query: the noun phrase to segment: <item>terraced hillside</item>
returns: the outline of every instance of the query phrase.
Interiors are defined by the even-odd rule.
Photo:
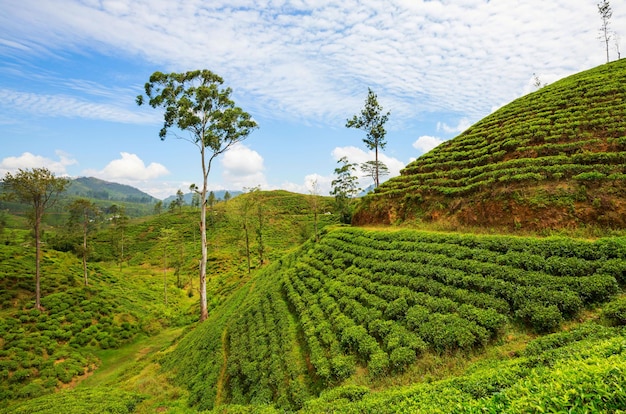
[[[626,228],[626,58],[566,78],[513,101],[477,123],[457,137],[444,143],[407,166],[398,177],[389,180],[364,199],[354,218],[356,224],[401,222],[406,220],[443,221],[463,225],[535,229],[573,227],[588,225],[616,228]]]
[[[191,391],[190,402],[195,408],[208,409],[220,404],[274,404],[283,409],[299,409],[322,390],[365,378],[373,384],[412,371],[413,382],[423,378],[416,367],[430,356],[479,353],[488,345],[503,340],[502,334],[511,326],[540,333],[558,330],[565,321],[578,317],[587,307],[611,299],[626,281],[626,239],[608,238],[592,242],[561,238],[540,239],[505,236],[459,235],[413,231],[371,231],[354,228],[337,228],[326,233],[318,243],[310,242],[299,251],[275,263],[237,293],[205,323],[185,338],[163,365],[176,373],[177,381]]]

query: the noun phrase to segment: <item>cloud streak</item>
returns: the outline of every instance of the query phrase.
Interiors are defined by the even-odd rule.
[[[440,112],[476,120],[500,105],[524,93],[531,73],[542,73],[547,78],[560,77],[603,63],[603,49],[597,38],[598,17],[595,3],[584,6],[570,0],[497,2],[480,0],[451,1],[397,0],[382,2],[375,0],[320,1],[272,0],[261,1],[229,0],[172,2],[164,0],[139,0],[131,2],[64,1],[62,8],[55,2],[24,1],[6,3],[0,22],[6,34],[0,40],[0,52],[95,47],[102,53],[122,53],[129,57],[139,57],[160,67],[176,71],[207,67],[223,76],[235,90],[236,98],[250,112],[270,118],[341,124],[347,115],[358,110],[368,86],[377,92],[400,125],[426,112]],[[56,97],[57,102],[70,105],[76,117],[97,113],[103,119],[117,119],[123,122],[141,122],[114,106],[97,106],[72,98]],[[40,101],[54,100],[54,97],[16,96],[12,98],[41,111]],[[626,27],[626,10],[615,10],[612,20],[613,27]],[[64,111],[45,112],[46,115],[67,116]]]

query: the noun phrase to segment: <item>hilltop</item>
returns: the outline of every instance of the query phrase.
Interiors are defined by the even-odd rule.
[[[399,177],[390,179],[365,198],[354,218],[354,224],[385,224],[418,221],[477,227],[498,228],[503,230],[524,229],[534,230],[591,226],[622,229],[626,227],[626,175],[624,169],[626,157],[626,58],[565,78],[518,99],[492,113],[455,138],[442,144],[405,167]]]
[[[72,180],[66,192],[67,195],[77,196],[87,198],[99,200],[122,201],[137,203],[155,203],[157,199],[142,191],[131,186],[102,180],[92,177],[79,177]]]

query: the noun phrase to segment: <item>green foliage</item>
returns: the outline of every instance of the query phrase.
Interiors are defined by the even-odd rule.
[[[500,339],[505,326],[512,322],[524,325],[539,333],[556,331],[563,322],[576,316],[586,306],[607,301],[617,292],[618,286],[615,276],[623,272],[619,263],[624,260],[623,238],[607,238],[593,242],[563,238],[532,238],[447,234],[413,231],[371,231],[355,228],[339,227],[328,231],[318,242],[310,241],[292,254],[265,268],[213,318],[197,332],[185,339],[166,364],[193,393],[192,406],[211,409],[218,403],[264,407],[270,403],[282,409],[313,409],[308,400],[313,396],[366,373],[371,382],[408,371],[425,354],[445,356],[456,352],[475,352]],[[485,398],[505,386],[509,386],[528,373],[518,366],[514,371],[489,374],[483,381],[476,377],[466,384],[442,392],[454,401],[468,401],[466,391],[477,398]],[[339,396],[335,401],[339,408],[353,403]],[[196,368],[203,356],[208,362],[199,372]],[[569,341],[581,341],[580,334]]]
[[[123,414],[128,413],[133,413],[138,404],[145,398],[139,394],[123,391],[118,389],[101,387],[96,389],[89,389],[66,391],[40,397],[34,398],[37,395],[23,395],[23,397],[30,397],[28,400],[4,410],[0,409],[0,413],[24,414],[37,412],[38,413],[49,413],[82,414],[90,412]],[[38,386],[31,384],[30,390],[23,390],[27,394]]]
[[[621,325],[626,325],[626,297],[622,297],[617,299],[606,304],[603,308],[602,314],[604,318],[608,320],[610,324],[618,326]]]
[[[368,392],[358,387],[340,387],[321,394],[319,398],[305,402],[303,412],[325,412],[348,413],[374,412],[379,413],[414,412],[448,412],[453,413],[488,412],[508,413],[531,412],[619,412],[626,402],[623,386],[626,379],[625,338],[622,331],[587,323],[571,331],[566,331],[542,337],[530,343],[527,355],[475,365],[462,375],[453,378],[377,392]]]

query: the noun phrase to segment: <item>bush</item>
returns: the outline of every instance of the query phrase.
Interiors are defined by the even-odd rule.
[[[330,362],[333,375],[339,382],[351,376],[355,372],[356,366],[354,358],[355,357],[343,355],[339,355],[332,358]]]
[[[597,274],[587,277],[579,278],[579,287],[578,292],[585,303],[602,302],[607,300],[619,290],[619,286],[614,276],[608,275]]]
[[[402,346],[397,348],[392,351],[389,357],[391,368],[397,371],[401,371],[416,360],[416,355],[415,351],[407,347]]]
[[[531,303],[516,311],[516,316],[532,327],[536,332],[543,333],[552,332],[556,330],[564,320],[557,306],[555,305],[550,305],[546,306],[541,304]]]
[[[389,358],[387,354],[383,351],[379,351],[371,355],[368,362],[368,366],[369,374],[374,377],[380,376],[382,374],[386,372],[389,367]]]
[[[618,326],[626,325],[626,297],[622,297],[607,304],[603,307],[602,315],[611,325]]]

